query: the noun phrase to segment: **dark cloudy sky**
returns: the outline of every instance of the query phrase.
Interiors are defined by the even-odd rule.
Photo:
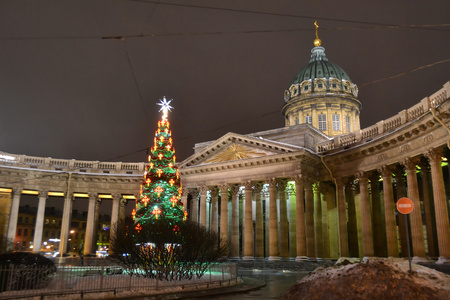
[[[151,147],[159,116],[157,102],[164,96],[173,100],[174,111],[169,116],[179,161],[192,155],[194,143],[216,139],[229,131],[243,134],[285,126],[280,108],[284,105],[283,93],[297,72],[308,62],[314,38],[313,21],[317,19],[320,26],[320,35],[329,60],[341,66],[360,88],[359,97],[363,104],[361,123],[363,128],[395,114],[437,91],[450,77],[450,1],[420,1],[416,0],[388,1],[307,1],[237,0],[218,1],[206,0],[134,1],[44,1],[2,0],[0,7],[0,151],[38,156],[87,160],[142,161],[147,158],[143,149]],[[371,83],[404,72],[402,76]],[[125,37],[119,40],[106,37]]]

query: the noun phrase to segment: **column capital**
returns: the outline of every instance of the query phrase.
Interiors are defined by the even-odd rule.
[[[280,191],[284,191],[286,188],[287,184],[287,180],[285,179],[277,179],[277,186]]]
[[[423,154],[425,155],[426,159],[427,158],[429,162],[435,162],[439,161],[440,162],[442,158],[443,154],[443,150],[439,148],[436,149],[432,149]]]
[[[22,193],[23,188],[21,187],[13,187],[11,193],[12,197],[13,196],[19,195],[19,197]]]
[[[277,184],[277,181],[275,177],[272,178],[268,179],[267,178],[268,185],[269,183],[269,188],[276,188]]]
[[[355,174],[355,176],[358,180],[359,178],[359,181],[363,181],[367,182],[368,178],[368,174],[365,172],[357,172],[359,173]]]
[[[304,177],[306,177],[302,174],[298,174],[294,176],[292,176],[292,180],[296,182],[297,183],[303,183],[304,181]]]
[[[336,182],[335,182],[337,186],[341,187],[341,188],[346,186],[347,182],[348,182],[348,178],[346,177],[338,177],[340,178],[336,178]]]
[[[91,198],[97,198],[98,197],[98,193],[92,192],[88,192],[88,197]]]
[[[222,193],[223,192],[225,191],[226,190],[227,192],[230,187],[230,185],[228,184],[222,184],[218,186]]]
[[[128,204],[128,199],[123,198],[121,199],[120,200],[120,206],[122,207],[126,206],[127,202]],[[137,197],[136,199],[138,199]]]
[[[255,193],[261,193],[264,184],[261,182],[256,182],[254,185],[254,189]]]
[[[237,185],[232,185],[230,189],[231,191],[231,195],[234,196],[232,195],[237,195],[237,194],[239,191],[239,185],[235,184]]]
[[[219,193],[219,189],[215,186],[210,188],[211,193],[211,197],[217,197]]]
[[[189,193],[189,189],[185,187],[182,187],[182,194],[183,196],[187,196]]]
[[[210,188],[206,186],[202,186],[198,188],[198,189],[200,193],[200,194],[204,195],[202,194],[206,194],[209,189]]]
[[[122,198],[122,194],[120,193],[115,193],[111,195],[113,199],[114,200],[118,200]]]
[[[189,189],[189,193],[192,197],[192,199],[196,199],[198,196],[200,192],[197,188],[192,188],[194,189]]]
[[[48,196],[48,192],[50,191],[46,190],[40,190],[38,196],[38,197],[47,198]]]
[[[378,168],[377,169],[378,172],[384,177],[392,176],[393,170],[393,168],[389,166],[385,165],[383,166],[382,166]]]
[[[418,159],[412,158],[407,158],[400,162],[405,168],[407,170],[415,170],[418,163]]]
[[[252,189],[253,187],[252,181],[246,181],[244,184],[246,190],[248,189]]]

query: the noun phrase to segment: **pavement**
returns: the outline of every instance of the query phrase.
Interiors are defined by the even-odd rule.
[[[215,296],[231,295],[232,294],[244,293],[259,289],[265,286],[267,284],[262,280],[256,279],[248,277],[238,277],[238,283],[231,286],[207,289],[191,290],[180,292],[179,291],[160,294],[152,294],[146,295],[140,294],[139,296],[115,297],[109,299],[119,299],[123,300],[134,299],[143,299],[147,300],[154,299],[182,299],[211,298]]]

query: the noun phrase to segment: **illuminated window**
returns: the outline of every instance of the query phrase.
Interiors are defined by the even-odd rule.
[[[346,125],[347,132],[350,132],[351,131],[350,124],[350,116],[346,115],[348,116],[345,117]]]
[[[305,115],[305,123],[308,124],[312,124],[312,116],[307,115],[306,117]]]
[[[319,130],[324,131],[325,131],[327,126],[326,125],[326,115],[324,114],[319,114],[318,116],[318,120]]]
[[[333,130],[338,131],[340,130],[340,115],[338,114],[333,114],[332,117],[333,126]]]

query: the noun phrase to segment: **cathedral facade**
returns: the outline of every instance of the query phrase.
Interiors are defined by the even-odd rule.
[[[361,130],[359,117],[362,104],[358,97],[358,88],[342,68],[328,60],[317,36],[309,62],[298,73],[284,94],[285,103],[282,109],[286,127],[244,135],[229,133],[213,141],[196,144],[194,154],[179,164],[184,189],[183,196],[191,218],[210,229],[219,232],[221,237],[228,242],[229,258],[239,259],[298,260],[325,258],[378,256],[383,257],[407,256],[407,220],[396,209],[397,199],[408,197],[414,204],[414,209],[408,217],[412,239],[412,250],[415,262],[426,261],[431,257],[438,258],[439,263],[450,262],[449,192],[449,111],[450,81],[442,89],[413,106],[388,119]]]
[[[183,185],[183,202],[191,219],[213,231],[219,232],[228,247],[228,256],[233,259],[304,260],[345,257],[397,257],[407,255],[406,232],[410,229],[414,261],[436,259],[438,263],[450,263],[449,195],[450,191],[449,147],[450,141],[450,82],[445,83],[443,88],[390,118],[382,120],[367,128],[361,129],[359,116],[362,104],[358,97],[358,89],[344,70],[327,59],[325,51],[317,37],[308,64],[300,70],[284,93],[285,104],[281,109],[285,119],[285,127],[248,134],[228,133],[213,141],[196,144],[194,154],[179,164],[180,175]],[[124,217],[124,207],[128,200],[137,199],[145,163],[100,162],[37,157],[0,152],[0,233],[13,241],[16,235],[19,209],[22,194],[34,195],[38,201],[33,244],[41,246],[46,202],[50,197],[58,197],[65,203],[61,222],[59,253],[66,253],[73,201],[87,200],[89,204],[84,253],[92,254],[95,223],[100,202],[112,201],[111,226]],[[406,196],[413,201],[414,208],[407,218],[396,210],[396,201]],[[32,251],[38,252],[40,247],[35,246]]]

